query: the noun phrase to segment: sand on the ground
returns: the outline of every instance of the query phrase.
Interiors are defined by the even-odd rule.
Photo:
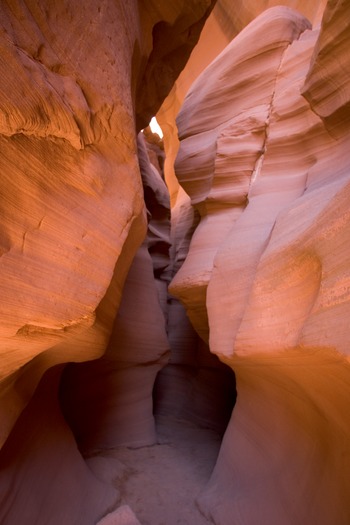
[[[199,427],[187,421],[180,421],[175,419],[161,417],[157,419],[158,444],[135,449],[127,447],[119,447],[115,449],[103,452],[103,458],[99,455],[100,460],[109,461],[110,475],[120,494],[120,504],[128,504],[142,525],[206,525],[214,523],[202,514],[196,504],[197,497],[208,481],[216,461],[222,438],[213,430]],[[92,458],[91,465],[99,463]]]

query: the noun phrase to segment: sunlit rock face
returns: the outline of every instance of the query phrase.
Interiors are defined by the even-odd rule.
[[[2,182],[0,202],[1,212],[1,343],[2,379],[16,373],[11,383],[21,381],[25,383],[19,394],[4,402],[2,441],[44,370],[57,362],[91,359],[100,355],[104,351],[108,335],[108,325],[113,319],[119,298],[114,298],[114,310],[105,314],[111,318],[102,320],[102,301],[111,282],[116,261],[122,258],[122,249],[132,224],[142,215],[143,201],[136,154],[130,67],[133,51],[132,41],[138,40],[140,31],[131,4],[125,13],[132,29],[125,28],[117,4],[69,4],[25,3],[18,2],[12,6],[1,4],[1,164]],[[23,367],[35,359],[36,363],[27,381]],[[142,239],[145,229],[144,225],[135,237],[134,252]],[[126,254],[125,274],[132,255]],[[7,412],[12,415],[9,424],[5,424]],[[119,295],[123,279],[120,272]],[[131,40],[126,37],[130,30],[132,35]],[[6,411],[10,402],[12,411]],[[3,395],[10,394],[7,387]]]
[[[350,185],[349,125],[347,112],[350,94],[349,69],[349,8],[347,2],[329,2],[321,29],[313,30],[308,20],[294,10],[281,7],[266,11],[247,27],[203,73],[190,90],[177,120],[181,146],[175,166],[178,178],[201,217],[193,235],[187,258],[169,288],[183,303],[194,326],[203,339],[209,341],[210,349],[235,370],[237,381],[237,401],[212,478],[200,501],[201,508],[219,524],[228,525],[235,521],[251,525],[259,523],[345,525],[350,522],[348,477],[350,428],[347,413],[350,380],[348,323],[350,304],[348,251],[349,239],[348,196]]]
[[[151,2],[147,7],[134,1],[121,4],[117,2],[68,3],[61,5],[32,2],[1,5],[2,38],[0,102],[1,158],[2,185],[0,203],[2,220],[1,229],[1,312],[2,378],[8,377],[40,354],[36,368],[42,370],[26,389],[30,393],[45,368],[57,362],[86,360],[99,356],[104,351],[119,301],[123,281],[132,257],[145,234],[142,189],[137,158],[134,116],[135,109],[141,121],[147,119],[148,111],[155,111],[167,84],[168,89],[187,58],[195,39],[188,41],[182,32],[195,24],[199,28],[211,10],[210,0],[194,7],[187,19],[180,2],[162,10]],[[161,26],[174,23],[178,18],[182,20],[178,35],[175,30],[172,42],[173,52],[180,47],[175,65],[169,65],[167,78],[162,85],[162,92],[156,91],[159,80],[158,55],[154,57],[153,27],[157,25],[157,38],[164,38]],[[150,82],[156,98],[147,110],[140,98],[135,105],[133,98],[139,82],[146,88]],[[113,294],[114,306],[105,313],[103,304],[118,259],[117,295]],[[17,395],[11,402],[11,421],[2,427],[3,442],[27,395]],[[127,253],[123,253],[123,246],[135,220],[144,225],[134,226],[132,241]],[[152,56],[150,69],[146,61]]]
[[[346,133],[349,127],[350,110],[349,95],[349,75],[348,71],[349,57],[348,47],[349,31],[349,17],[350,7],[346,1],[330,1],[325,12],[322,31],[313,54],[312,63],[302,90],[303,95],[309,102],[314,112],[321,117],[331,135],[340,138]]]
[[[200,74],[247,25],[268,8],[277,5],[282,5],[296,9],[308,19],[315,28],[319,26],[327,0],[310,0],[306,2],[301,0],[250,0],[217,0],[214,8],[205,24],[199,40],[191,55],[189,60],[177,80],[169,95],[163,104],[157,115],[163,129],[166,154],[166,164],[165,175],[171,196],[172,204],[175,204],[179,187],[173,168],[179,145],[175,120],[186,95],[192,84]],[[343,21],[344,26],[347,22]]]
[[[185,302],[194,327],[204,338],[208,339],[208,326],[206,316],[205,297],[213,266],[213,262],[218,246],[225,241],[234,224],[241,216],[251,198],[251,192],[261,178],[258,174],[265,155],[266,144],[270,129],[271,108],[275,97],[276,78],[281,67],[282,60],[290,46],[310,26],[304,18],[286,8],[278,10],[267,11],[251,26],[240,34],[204,74],[205,83],[200,76],[189,94],[177,119],[181,144],[175,167],[178,178],[201,215],[201,220],[192,238],[190,251],[183,265],[172,282],[171,291]],[[271,206],[261,205],[263,213],[272,213]],[[229,281],[224,296],[231,297],[228,292],[231,285]],[[246,232],[239,228],[238,234],[246,238]],[[237,257],[243,263],[241,247]],[[262,40],[263,44],[260,50],[255,43]],[[253,243],[246,241],[248,251]],[[256,232],[259,241],[263,237]],[[191,296],[187,302],[187,291]],[[263,224],[261,213],[259,222]],[[237,301],[237,308],[242,303]]]
[[[314,25],[319,25],[327,0],[313,0],[306,2],[302,0],[280,0],[278,3],[274,0],[236,0],[234,3],[229,0],[218,0],[203,29],[198,44],[191,55],[190,59],[176,82],[174,89],[176,95],[182,102],[184,97],[194,81],[203,70],[245,27],[264,11],[275,5],[281,5],[293,8],[302,14]]]
[[[64,403],[64,393],[59,393],[58,378],[49,372],[32,402],[31,398],[45,371],[61,363],[87,361],[99,358],[114,344],[115,323],[126,277],[136,253],[134,269],[147,288],[140,292],[135,284],[127,284],[129,301],[150,286],[150,303],[144,309],[160,317],[153,265],[146,245],[140,248],[146,236],[148,222],[138,156],[136,130],[141,128],[157,110],[184,64],[213,5],[211,1],[164,4],[131,0],[124,2],[24,2],[2,2],[0,8],[0,166],[1,172],[0,209],[1,215],[0,238],[0,337],[1,359],[0,412],[1,417],[0,440],[6,451],[0,458],[1,475],[0,494],[1,523],[76,524],[94,524],[117,504],[115,490],[105,489],[86,467],[76,447],[71,430],[63,419],[57,399]],[[152,341],[158,340],[153,356],[131,355],[130,362],[137,368],[137,361],[159,360],[152,376],[160,366],[168,349],[163,326],[159,321]],[[108,443],[107,430],[90,439],[88,421],[77,421],[82,441],[92,447]],[[59,488],[61,498],[55,497],[56,485],[50,482],[60,461],[64,472]],[[74,485],[66,483],[65,457],[74,473]],[[23,445],[24,429],[30,419],[33,430]],[[152,379],[148,380],[146,405],[151,406]],[[42,489],[52,486],[52,497],[45,500]],[[164,45],[170,25],[173,29],[171,43]],[[140,96],[140,88],[153,93],[153,98]],[[87,498],[90,502],[85,513],[79,511]],[[146,409],[145,418],[150,429],[153,423]],[[58,442],[53,447],[52,434]],[[145,275],[138,273],[137,264]],[[46,398],[45,408],[40,397]],[[24,466],[19,468],[19,457]]]

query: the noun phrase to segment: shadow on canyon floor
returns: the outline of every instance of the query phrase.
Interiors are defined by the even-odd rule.
[[[202,514],[196,503],[197,498],[209,480],[219,452],[223,435],[230,418],[236,398],[235,376],[233,372],[224,365],[218,364],[218,369],[189,370],[191,367],[168,366],[159,373],[155,386],[153,396],[157,435],[157,444],[138,448],[125,446],[120,446],[89,458],[87,462],[95,473],[110,471],[110,479],[105,481],[112,482],[120,494],[120,504],[128,504],[136,515],[142,525],[207,525],[212,522]]]
[[[212,522],[204,517],[197,507],[196,499],[208,480],[214,467],[221,443],[221,435],[216,431],[206,428],[202,428],[187,421],[181,421],[170,417],[158,416],[157,421],[158,444],[151,446],[134,449],[127,447],[119,447],[115,449],[103,452],[102,456],[90,458],[88,462],[95,472],[106,460],[117,475],[113,480],[121,496],[121,503],[126,503],[131,507],[142,525],[207,525]]]

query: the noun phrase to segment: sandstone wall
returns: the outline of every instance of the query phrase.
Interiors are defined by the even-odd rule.
[[[97,361],[69,365],[65,370],[61,388],[63,411],[75,435],[79,448],[85,456],[90,456],[101,450],[111,449],[121,445],[136,447],[153,445],[157,441],[153,415],[152,391],[157,373],[169,360],[169,344],[166,331],[166,298],[164,303],[164,292],[161,277],[169,262],[170,208],[168,192],[162,177],[148,159],[146,143],[141,132],[138,139],[140,167],[148,216],[148,226],[146,238],[137,251],[130,268],[124,285],[120,307],[113,327],[105,354]]]
[[[0,387],[0,442],[5,448],[0,460],[0,521],[6,525],[21,522],[31,524],[94,523],[115,506],[118,500],[114,489],[103,485],[89,470],[78,451],[71,430],[64,421],[58,400],[60,378],[44,372],[61,363],[90,361],[103,355],[113,334],[123,328],[114,327],[125,281],[134,256],[138,253],[134,266],[138,279],[146,279],[141,290],[129,280],[124,309],[150,294],[145,313],[155,313],[159,327],[154,333],[159,345],[152,356],[131,355],[129,364],[118,364],[121,368],[140,367],[153,358],[156,364],[141,398],[148,407],[145,411],[145,435],[154,434],[151,406],[152,382],[167,347],[150,257],[146,245],[138,251],[147,234],[147,216],[137,149],[137,132],[157,110],[186,61],[213,4],[210,0],[199,2],[173,2],[159,7],[159,2],[128,1],[46,2],[16,0],[0,4],[0,161],[2,182],[0,193],[1,224],[0,229],[0,315],[1,380]],[[81,440],[94,446],[107,445],[105,435],[91,436],[88,421],[76,420]],[[85,400],[76,383],[70,408],[73,412],[73,397]],[[135,439],[133,430],[126,427],[123,439]],[[109,413],[108,422],[122,416]],[[32,429],[22,442],[30,420]],[[109,440],[121,441],[117,431]],[[42,378],[43,386],[33,395]],[[60,402],[64,403],[65,394],[60,393]],[[173,38],[167,42],[169,29]]]
[[[234,369],[237,379],[237,401],[212,478],[200,502],[202,507],[217,523],[230,525],[233,519],[240,523],[330,524],[346,525],[349,521],[348,459],[350,430],[346,408],[349,395],[349,340],[347,326],[349,317],[348,254],[349,131],[347,113],[350,91],[348,75],[349,9],[346,2],[329,2],[321,29],[313,29],[307,19],[285,6],[267,10],[244,29],[194,83],[177,118],[181,145],[175,166],[177,177],[200,215],[185,261],[170,285],[170,291],[182,301],[194,326],[203,339],[209,341],[210,349]]]
[[[320,26],[325,1],[287,1],[288,6],[265,10],[277,2],[218,2],[199,45],[177,86],[170,92],[215,4],[214,0],[164,2],[139,0],[88,2],[16,0],[0,4],[0,216],[0,350],[0,522],[5,525],[94,525],[100,523],[138,523],[115,482],[125,471],[103,451],[119,446],[156,445],[154,411],[224,432],[235,398],[235,371],[238,396],[213,474],[198,503],[203,512],[218,525],[276,523],[283,525],[349,525],[349,421],[347,416],[349,393],[349,132],[349,4],[343,0],[329,0]],[[173,207],[171,235],[169,196],[163,180],[163,145],[148,133],[137,136],[169,94],[160,114],[165,129],[166,171]],[[182,189],[171,177],[177,146],[175,116],[193,79],[239,33],[195,82],[187,96],[177,120],[181,145],[175,167]],[[173,297],[167,297],[167,283],[177,271],[170,288]]]
[[[186,95],[192,84],[205,68],[218,56],[237,34],[260,14],[271,6],[284,5],[295,9],[308,18],[315,29],[319,26],[327,0],[314,0],[306,2],[298,0],[238,0],[234,2],[230,0],[218,0],[213,10],[205,24],[198,43],[191,54],[190,58],[174,85],[169,95],[158,112],[157,117],[162,126],[167,157],[166,161],[165,174],[171,197],[172,205],[175,205],[177,193],[179,186],[174,171],[174,164],[179,145],[175,120]]]

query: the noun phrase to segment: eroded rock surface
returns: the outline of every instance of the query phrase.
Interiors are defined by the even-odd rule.
[[[184,523],[313,525],[349,525],[349,310],[349,75],[349,4],[342,0],[329,0],[320,28],[319,24],[325,1],[286,1],[301,12],[284,7],[264,10],[275,2],[219,0],[188,70],[163,106],[166,160],[162,142],[148,131],[138,134],[156,112],[183,68],[215,1],[165,2],[136,0],[94,2],[43,2],[18,0],[0,4],[0,185],[0,319],[1,378],[0,387],[0,522],[5,525],[75,525]],[[178,118],[181,145],[175,168],[182,188],[168,176],[170,199],[164,182],[163,167],[169,171],[177,149],[175,115],[193,78],[240,30],[244,29],[192,86]],[[236,397],[233,369],[237,378],[238,399],[220,448],[220,443]],[[167,296],[167,284],[176,272],[171,285],[172,297]],[[219,448],[219,458],[207,484]],[[170,201],[173,206],[170,233]]]
[[[179,144],[175,119],[192,84],[201,73],[249,23],[269,7],[276,5],[275,0],[238,0],[233,3],[229,0],[218,0],[205,24],[198,43],[191,54],[190,58],[157,115],[158,119],[161,123],[164,135],[165,150],[167,155],[165,174],[173,205],[175,204],[176,196],[179,186],[173,168]],[[298,0],[280,0],[277,4],[296,9],[308,19],[315,28],[319,26],[327,0],[314,0],[306,2]],[[344,19],[342,23],[346,26]]]
[[[177,120],[181,142],[175,168],[178,178],[201,217],[192,238],[187,258],[169,288],[183,303],[196,330],[210,345],[210,349],[236,370],[238,397],[213,476],[200,502],[215,523],[227,525],[236,519],[245,524],[266,523],[345,524],[349,522],[348,458],[350,429],[345,407],[349,394],[349,339],[346,327],[349,316],[350,296],[348,281],[348,194],[350,177],[349,134],[347,114],[350,86],[347,76],[349,54],[345,47],[349,40],[347,5],[341,2],[329,2],[321,29],[313,29],[306,19],[295,11],[282,7],[268,10],[251,23],[200,76],[190,90]],[[336,56],[329,52],[331,46],[339,52]]]
[[[134,270],[139,280],[145,278],[143,292],[151,291],[143,310],[146,315],[156,311],[157,329],[150,340],[152,355],[143,355],[139,345],[130,362],[145,371],[147,362],[155,360],[148,386],[140,395],[149,407],[142,413],[154,437],[151,394],[155,375],[167,350],[166,338],[152,262],[146,245],[140,248],[147,233],[147,216],[139,164],[136,132],[158,108],[184,64],[213,5],[211,1],[164,4],[131,0],[124,2],[43,2],[2,2],[0,8],[0,167],[1,171],[0,210],[1,215],[0,252],[0,318],[1,377],[0,394],[0,441],[7,451],[1,456],[0,509],[2,523],[81,524],[95,523],[114,508],[118,501],[114,490],[95,479],[78,452],[71,430],[65,423],[57,401],[57,382],[46,382],[41,394],[52,400],[52,419],[56,413],[56,455],[52,442],[51,421],[30,401],[45,371],[61,363],[89,361],[102,357],[111,339],[126,277],[135,255]],[[88,435],[91,429],[82,416],[75,421],[78,439],[92,447],[126,438],[134,439],[135,432],[127,426],[107,437],[108,424],[94,436]],[[30,419],[25,406],[33,417],[27,444],[19,442]],[[134,300],[140,300],[140,291],[129,275],[128,287],[135,291]],[[172,31],[171,43],[165,47],[169,27]],[[69,468],[75,483],[65,482]],[[140,89],[153,95],[152,99],[140,96]],[[111,425],[121,416],[108,414]],[[60,461],[63,467],[52,481]],[[49,497],[44,497],[49,486],[53,489]],[[77,387],[73,395],[84,397]],[[83,513],[78,510],[89,500]],[[143,333],[133,332],[140,339]]]
[[[105,354],[97,361],[71,365],[66,368],[62,385],[63,410],[77,439],[78,446],[85,456],[90,456],[98,451],[109,449],[122,445],[136,447],[153,445],[157,442],[153,414],[152,393],[156,375],[169,359],[169,345],[166,330],[166,315],[164,300],[167,282],[161,279],[163,272],[169,264],[169,256],[164,246],[169,249],[170,222],[169,197],[164,181],[159,173],[149,160],[145,141],[141,132],[139,138],[139,158],[148,218],[148,226],[146,238],[136,253],[126,279],[120,306],[110,337]]]

